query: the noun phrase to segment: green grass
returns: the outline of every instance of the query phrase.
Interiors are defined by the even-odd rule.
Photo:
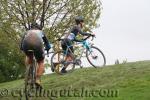
[[[50,90],[49,96],[45,97],[38,97],[34,99],[37,100],[42,100],[40,99],[47,100],[52,100],[50,99],[59,100],[150,100],[150,61],[142,61],[140,62],[136,62],[124,64],[114,65],[108,66],[101,68],[88,68],[78,69],[76,70],[72,73],[64,75],[51,74],[43,76],[42,79],[42,84],[44,88],[46,91]],[[11,96],[13,92],[11,91],[22,89],[24,86],[24,81],[22,80],[18,80],[16,81],[8,82],[0,84],[0,90],[4,89],[8,89],[9,91],[9,96],[5,97],[1,97],[1,99],[0,100],[18,100],[20,99],[24,100],[24,97],[15,97]],[[64,92],[61,91],[67,89],[67,93],[70,92],[69,97],[64,97],[68,95],[66,94],[64,95],[63,94]],[[108,94],[108,90],[109,91],[114,91],[114,94]],[[84,93],[82,97],[81,96],[81,90],[84,89]],[[63,97],[59,96],[60,90]],[[92,91],[96,91],[95,94],[92,94]],[[98,94],[100,90],[101,90],[100,95]],[[85,90],[89,92],[86,94]],[[2,95],[1,92],[0,95]],[[54,92],[57,91],[56,93]]]

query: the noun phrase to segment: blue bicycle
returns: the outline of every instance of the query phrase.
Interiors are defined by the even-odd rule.
[[[76,44],[81,46],[79,46],[74,48],[74,51],[78,53],[73,53],[70,49],[68,45],[66,51],[61,50],[54,53],[51,58],[51,67],[53,68],[50,68],[56,72],[57,73],[62,75],[61,70],[67,63],[67,69],[66,67],[67,72],[72,72],[74,69],[76,65],[81,66],[82,62],[81,59],[82,57],[86,57],[88,61],[92,66],[96,68],[99,67],[105,66],[106,62],[106,59],[103,53],[99,48],[95,47],[92,43],[88,42],[88,40],[91,36],[93,41],[93,39],[94,37],[90,35],[89,37],[88,35],[85,39],[81,40],[83,41]],[[67,52],[70,52],[71,53],[73,58],[72,61],[66,61],[66,56]],[[58,39],[61,41],[64,39]]]

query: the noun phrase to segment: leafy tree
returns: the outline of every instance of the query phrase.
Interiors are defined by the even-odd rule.
[[[19,49],[20,39],[21,34],[22,34],[27,30],[31,28],[31,26],[30,26],[32,22],[38,22],[42,28],[48,36],[50,41],[54,41],[54,39],[55,39],[62,36],[65,32],[67,32],[74,23],[74,17],[79,15],[84,16],[86,26],[84,30],[89,31],[95,27],[99,26],[99,23],[97,23],[98,18],[99,19],[101,12],[101,2],[98,0],[1,0],[0,5],[0,82],[16,79],[23,76],[24,68],[23,60],[23,56],[20,51]]]
[[[64,32],[70,28],[70,27],[74,22],[74,17],[80,15],[84,16],[86,21],[85,22],[87,25],[86,30],[90,30],[96,26],[97,26],[97,21],[100,16],[101,12],[101,2],[98,0],[1,0],[0,7],[1,5],[1,11],[4,13],[5,17],[4,19],[7,21],[7,20],[11,20],[13,27],[15,27],[16,30],[22,32],[22,29],[26,29],[26,30],[30,29],[30,26],[32,22],[36,22],[40,23],[41,28],[44,28],[50,39],[55,39],[51,37],[57,36],[55,37],[61,36]]]
[[[1,29],[0,30],[0,82],[8,81],[16,79],[23,77],[24,73],[23,73],[25,69],[25,66],[23,62],[23,57],[20,52],[18,48],[18,46],[15,39],[16,38],[12,39],[14,37],[9,36],[9,34],[8,34],[4,31]]]

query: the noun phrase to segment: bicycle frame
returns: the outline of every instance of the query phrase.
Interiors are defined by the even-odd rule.
[[[81,58],[85,50],[91,50],[90,47],[91,49],[91,45],[87,40],[83,40],[85,41],[79,42],[76,44],[81,44],[82,46],[80,47],[84,48],[80,50],[82,51],[79,57],[78,58],[78,59],[82,59]],[[64,55],[65,53],[65,57],[69,51],[70,51],[74,59],[75,59],[75,55],[74,54],[71,50],[70,47],[73,45],[69,46],[66,44],[67,46],[67,50],[66,48]]]
[[[87,61],[88,59],[89,64],[96,68],[102,65],[99,62],[97,67],[97,62],[93,64],[93,58],[94,60],[96,59],[97,61],[97,53],[96,55],[95,52],[96,49],[96,54],[98,50],[99,55],[100,54],[101,54],[104,60],[103,66],[104,64],[105,66],[106,60],[105,62],[105,57],[101,50],[99,48],[95,47],[91,41],[93,40],[95,36],[91,35],[88,35],[87,37],[78,42],[75,43],[77,44],[70,45],[67,41],[65,42],[64,39],[59,39],[57,40],[62,42],[60,43],[65,43],[65,45],[64,45],[65,47],[66,45],[65,50],[61,50],[63,49],[63,44],[62,47],[62,49],[53,54],[51,61],[52,64],[54,68],[55,72],[59,73],[60,75],[63,67],[64,68],[66,69],[68,72],[68,70],[72,72],[72,71],[76,66],[76,64],[78,69],[78,67],[83,68],[82,61],[86,60],[85,59],[81,59],[81,57],[85,57],[86,59]],[[92,38],[92,39],[88,41],[88,40],[91,36]],[[74,50],[70,50],[73,48],[71,47],[72,45]],[[55,60],[55,55],[57,61],[53,61]],[[68,65],[69,65],[71,64],[71,66],[69,66],[69,68],[68,67]],[[56,65],[57,65],[59,66],[56,67]],[[69,56],[68,54],[69,52]],[[66,68],[68,68],[67,70]],[[55,64],[55,67],[54,65]]]
[[[91,44],[86,40],[85,40],[82,42],[77,43],[83,45],[80,47],[83,47],[82,51],[84,52],[85,50],[89,50],[90,52],[91,48],[92,44]]]

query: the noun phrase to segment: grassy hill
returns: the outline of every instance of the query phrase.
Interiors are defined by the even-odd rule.
[[[38,97],[34,99],[38,100],[42,100],[40,99],[47,100],[98,100],[150,100],[150,61],[140,61],[142,62],[138,62],[123,64],[107,66],[102,68],[88,68],[78,69],[76,70],[72,73],[64,75],[51,74],[43,76],[42,79],[42,84],[45,90],[46,97]],[[18,92],[21,88],[23,90],[24,85],[24,81],[22,80],[18,80],[16,81],[8,82],[0,84],[0,100],[24,100],[24,97],[20,97]],[[5,97],[1,95],[7,95],[3,92],[8,92],[9,95]],[[1,91],[5,89],[9,90],[7,91]],[[13,97],[12,95],[16,96],[17,97]],[[70,97],[65,97],[68,95]]]

